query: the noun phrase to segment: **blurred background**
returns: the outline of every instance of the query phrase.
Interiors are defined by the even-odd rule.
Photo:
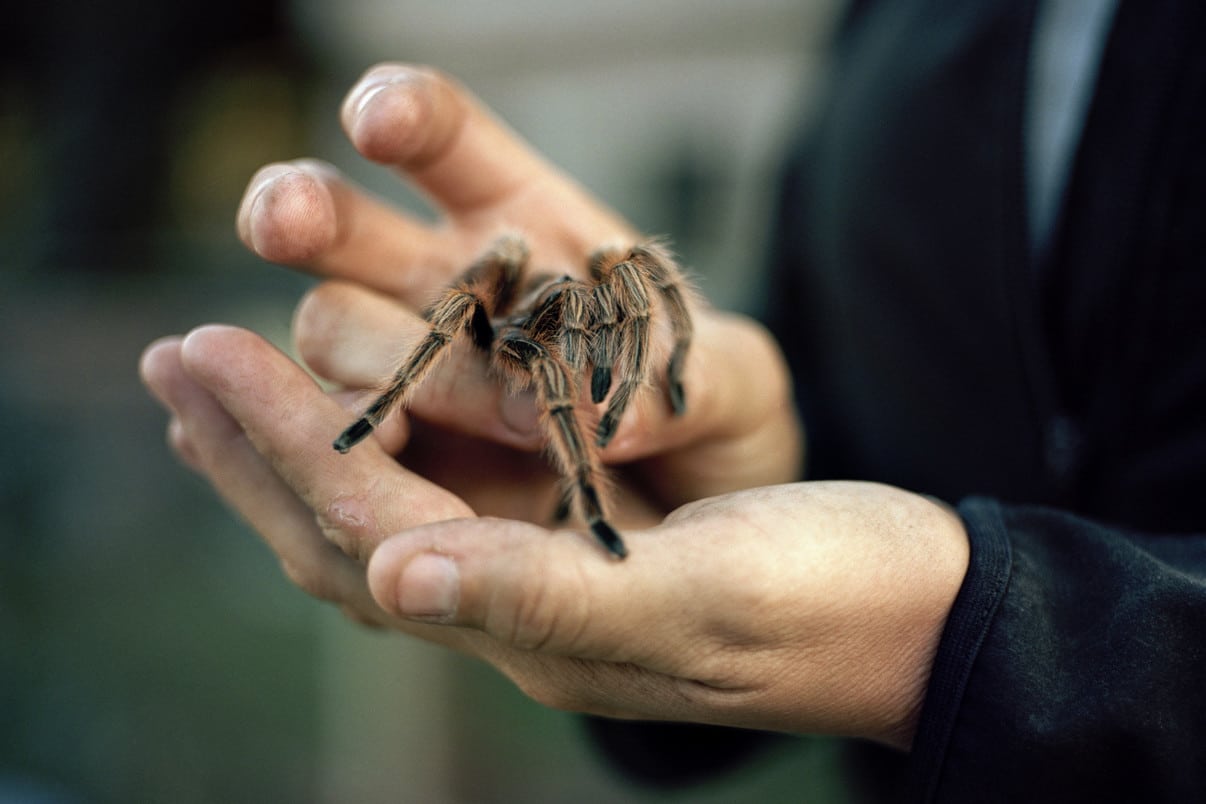
[[[51,1],[7,7],[0,33],[0,642],[0,802],[759,801],[826,799],[824,745],[795,741],[738,775],[674,795],[632,788],[593,757],[575,718],[533,705],[490,669],[415,643],[368,632],[288,585],[270,552],[167,452],[163,436],[166,417],[143,392],[135,373],[139,352],[153,338],[218,320],[254,328],[287,349],[291,310],[310,280],[246,255],[234,238],[233,215],[247,180],[265,162],[310,155],[332,161],[358,181],[407,208],[421,203],[382,170],[361,161],[344,141],[337,122],[338,101],[362,71],[381,59],[431,63],[457,75],[535,146],[648,233],[668,233],[712,302],[729,308],[757,309],[770,194],[781,150],[806,105],[840,0],[616,0],[600,5],[548,0],[350,0],[213,0],[208,4]]]

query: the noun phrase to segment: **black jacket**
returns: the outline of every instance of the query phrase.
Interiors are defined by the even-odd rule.
[[[776,246],[776,306],[768,315],[792,365],[810,440],[809,478],[875,479],[957,504],[971,539],[971,566],[943,636],[913,752],[906,756],[859,746],[884,794],[929,801],[1206,801],[1206,6],[1195,0],[1123,0],[1112,27],[1048,261],[1034,266],[1028,245],[1022,135],[1034,3],[1015,0],[888,0],[856,4],[836,43],[829,92],[786,172]],[[665,779],[692,764],[657,751],[658,739],[643,761]],[[731,755],[755,737],[682,736]]]

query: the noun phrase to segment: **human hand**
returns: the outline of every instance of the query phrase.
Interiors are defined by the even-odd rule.
[[[141,363],[146,384],[172,410],[172,443],[267,540],[294,581],[314,595],[340,603],[354,616],[477,656],[500,669],[531,697],[550,706],[617,717],[679,720],[798,732],[859,735],[907,749],[915,727],[938,639],[967,565],[969,547],[956,515],[924,498],[885,486],[855,483],[791,484],[745,491],[689,504],[653,528],[625,533],[633,554],[626,563],[606,561],[582,535],[514,521],[475,518],[464,501],[409,471],[377,448],[335,454],[325,437],[347,414],[289,359],[252,333],[227,327],[209,327],[150,346]],[[387,439],[403,444],[406,433],[393,429]]]
[[[676,510],[659,526],[627,535],[635,557],[626,565],[595,561],[559,534],[525,523],[484,519],[438,522],[388,538],[368,561],[371,595],[386,611],[409,622],[434,623],[473,634],[475,653],[496,666],[532,698],[552,707],[622,719],[679,721],[787,732],[862,737],[908,751],[915,735],[938,643],[968,565],[969,549],[963,524],[951,510],[919,495],[872,483],[822,482],[763,487],[699,501]]]
[[[485,249],[501,230],[519,230],[530,243],[533,264],[582,274],[587,255],[602,245],[636,241],[635,230],[534,154],[457,84],[431,70],[386,64],[369,71],[348,96],[342,110],[343,125],[355,146],[368,158],[394,167],[426,193],[443,217],[432,225],[394,211],[345,182],[332,167],[308,160],[268,166],[253,178],[238,214],[238,229],[244,242],[261,256],[333,278],[306,296],[295,319],[295,337],[301,357],[320,375],[346,389],[375,387],[427,330],[417,311]],[[652,523],[680,503],[734,489],[793,480],[800,472],[802,440],[791,402],[787,371],[772,339],[753,322],[696,305],[696,338],[686,365],[687,415],[672,416],[661,390],[653,386],[629,411],[602,457],[607,464],[624,465],[614,518],[621,527]],[[509,396],[474,354],[456,349],[447,366],[421,386],[410,408],[417,425],[404,460],[409,467],[457,493],[479,512],[544,522],[555,507],[554,475],[539,477],[531,456],[544,446],[531,398]],[[522,483],[508,483],[507,463],[521,467]]]

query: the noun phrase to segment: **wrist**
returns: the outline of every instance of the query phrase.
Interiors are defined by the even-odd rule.
[[[908,638],[901,646],[902,654],[898,672],[893,674],[896,699],[879,740],[906,751],[911,749],[928,688],[941,637],[968,568],[970,551],[966,527],[954,508],[945,502],[927,495],[913,495],[918,505],[916,528],[916,555],[920,560],[916,574],[908,580],[910,604],[902,619],[902,632]]]

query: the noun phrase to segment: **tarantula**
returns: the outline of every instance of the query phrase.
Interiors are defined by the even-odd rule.
[[[573,501],[595,537],[617,559],[628,555],[623,540],[608,522],[598,450],[612,440],[622,415],[649,374],[652,315],[659,309],[665,313],[674,340],[666,371],[669,405],[676,415],[686,410],[681,370],[693,333],[684,276],[666,250],[654,240],[624,250],[603,248],[588,259],[589,282],[565,275],[529,274],[529,251],[524,241],[515,235],[502,237],[423,313],[430,332],[401,363],[383,392],[332,444],[342,454],[369,435],[395,405],[405,405],[459,334],[465,331],[513,391],[533,387],[550,448],[563,479],[563,495],[556,516],[567,517]],[[607,404],[596,426],[594,444],[587,442],[577,411],[582,379],[589,366],[591,402]]]

